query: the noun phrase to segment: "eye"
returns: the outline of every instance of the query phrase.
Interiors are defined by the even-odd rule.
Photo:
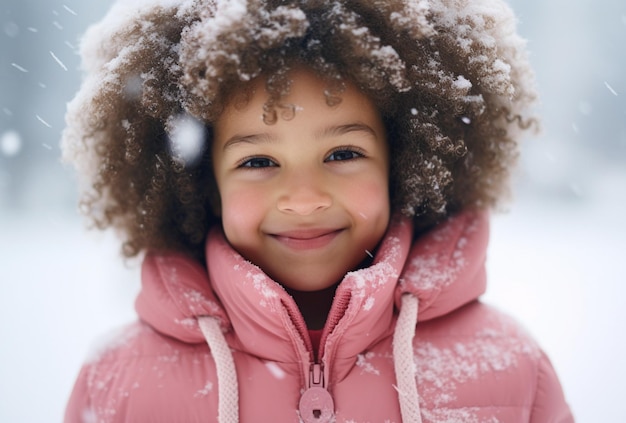
[[[278,166],[274,161],[268,158],[262,157],[254,157],[252,158],[246,159],[240,163],[238,167],[243,168],[257,168],[276,167]]]
[[[326,162],[335,161],[343,161],[352,160],[364,157],[364,154],[357,150],[353,148],[347,148],[343,147],[336,150],[331,153],[325,160]]]

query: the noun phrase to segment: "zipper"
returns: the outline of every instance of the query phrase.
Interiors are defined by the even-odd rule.
[[[300,417],[304,423],[329,423],[334,415],[334,402],[327,388],[324,373],[324,367],[323,363],[311,362],[309,366],[309,380],[308,387],[302,395],[300,399],[299,407]]]
[[[332,359],[332,355],[326,349],[328,335],[335,327],[345,312],[352,296],[347,292],[342,295],[336,295],[320,340],[319,351],[314,351],[308,329],[300,311],[291,296],[288,301],[283,301],[283,305],[287,311],[294,328],[304,342],[307,351],[304,355],[308,356],[308,370],[305,364],[304,372],[308,372],[308,385],[302,394],[299,403],[299,412],[302,423],[329,423],[334,421],[334,401],[328,389],[328,381],[326,381],[324,359]]]
[[[306,374],[308,370],[308,380],[306,388],[302,394],[299,403],[299,412],[302,423],[330,423],[334,418],[334,402],[327,388],[328,387],[324,372],[324,365],[323,360],[318,362],[318,356],[322,356],[324,337],[323,335],[317,355],[313,348],[306,324],[295,303],[296,302],[283,302],[295,330],[304,342],[306,351],[304,351],[297,347],[303,359],[303,372]],[[308,369],[305,363],[308,361]]]

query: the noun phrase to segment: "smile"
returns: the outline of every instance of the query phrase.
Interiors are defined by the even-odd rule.
[[[273,234],[272,237],[282,244],[291,249],[296,250],[310,250],[323,248],[333,241],[341,231],[341,229],[308,229],[304,230],[297,230],[282,232],[277,234]]]

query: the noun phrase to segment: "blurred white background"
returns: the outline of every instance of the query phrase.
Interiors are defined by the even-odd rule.
[[[494,215],[489,261],[490,284],[485,300],[506,310],[523,322],[552,358],[578,422],[626,422],[626,410],[622,399],[625,368],[626,279],[626,3],[622,0],[550,0],[515,0],[510,2],[518,14],[521,32],[528,40],[542,98],[543,133],[539,138],[528,140],[523,147],[523,159],[515,180],[515,196],[506,213]],[[60,422],[74,379],[91,346],[108,331],[134,318],[133,301],[138,288],[138,263],[122,263],[114,235],[86,232],[76,210],[76,185],[72,172],[60,163],[59,140],[66,103],[80,86],[79,60],[76,54],[79,36],[89,24],[102,17],[112,0],[2,0],[0,7],[0,421],[13,423]]]

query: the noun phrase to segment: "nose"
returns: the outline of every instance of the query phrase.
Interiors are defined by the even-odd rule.
[[[277,208],[282,212],[306,216],[328,209],[332,204],[332,198],[322,177],[316,175],[314,171],[301,170],[285,176],[283,180],[283,187],[282,192],[277,201]]]

